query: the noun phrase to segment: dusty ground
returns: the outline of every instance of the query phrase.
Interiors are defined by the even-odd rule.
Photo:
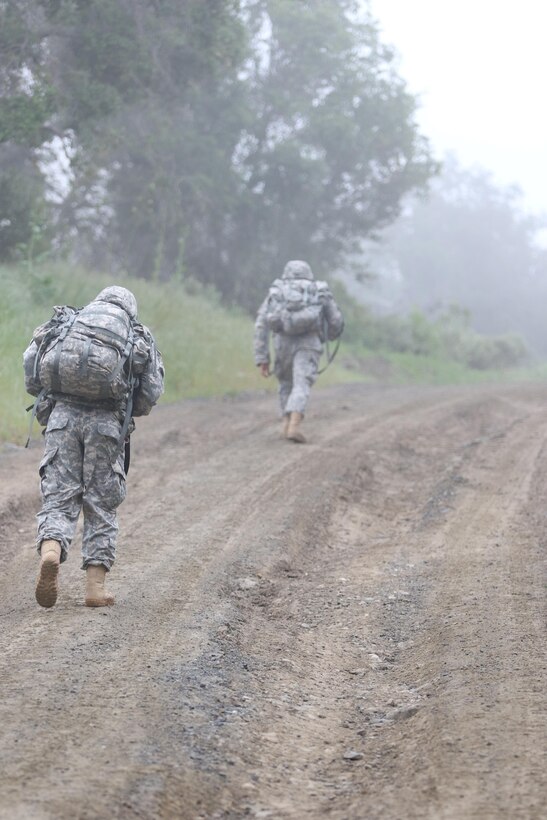
[[[545,547],[547,536],[547,387],[402,389],[359,386],[315,392],[306,425],[311,441],[302,447],[279,440],[273,397],[190,403],[161,408],[140,423],[134,439],[128,498],[122,509],[118,561],[109,579],[118,604],[110,610],[89,610],[82,605],[83,577],[76,543],[62,571],[60,600],[53,610],[40,610],[33,598],[37,561],[33,546],[40,440],[29,450],[5,448],[0,458],[1,583],[0,708],[0,816],[9,820],[97,820],[104,818],[330,818],[337,820],[428,818],[546,818]]]

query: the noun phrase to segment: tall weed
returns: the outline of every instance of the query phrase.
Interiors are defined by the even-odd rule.
[[[114,284],[125,286],[134,291],[139,307],[139,319],[151,329],[164,358],[167,375],[165,394],[160,401],[171,402],[192,397],[210,397],[252,391],[274,391],[276,386],[274,379],[263,380],[254,365],[252,353],[253,321],[240,310],[223,308],[215,294],[200,286],[186,288],[180,283],[161,284],[118,275],[114,277],[56,265],[31,271],[25,268],[0,267],[0,351],[0,441],[24,442],[29,416],[24,411],[33,399],[25,393],[22,365],[22,355],[36,327],[50,318],[54,304],[83,305],[95,297],[102,288]],[[336,364],[320,379],[323,384],[356,378]]]
[[[57,264],[37,267],[0,267],[0,441],[24,442],[29,417],[24,413],[31,400],[24,390],[22,355],[35,327],[49,319],[55,304],[85,305],[105,286],[116,284],[128,287],[135,293],[139,306],[139,318],[152,330],[165,361],[167,376],[165,394],[161,401],[170,402],[193,397],[210,397],[252,391],[275,391],[276,379],[263,380],[254,365],[252,354],[253,323],[251,317],[239,310],[222,306],[216,293],[194,282],[157,283],[118,275],[114,277]],[[500,337],[493,341],[471,334],[456,312],[442,322],[430,323],[419,313],[405,319],[398,317],[375,317],[340,294],[348,325],[336,362],[318,380],[321,386],[352,380],[403,383],[441,384],[496,380],[545,379],[546,366],[507,369],[507,365],[519,360],[524,353],[517,341]],[[503,371],[491,366],[506,365]]]

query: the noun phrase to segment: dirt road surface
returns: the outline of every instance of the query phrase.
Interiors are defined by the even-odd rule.
[[[273,396],[190,402],[160,408],[137,425],[127,500],[121,509],[118,560],[108,579],[117,604],[106,611],[84,608],[78,543],[62,568],[60,598],[54,610],[41,610],[35,602],[34,516],[39,504],[36,470],[41,452],[39,435],[30,450],[5,447],[0,457],[1,587],[0,610],[0,817],[9,820],[99,820],[117,818],[232,820],[243,818],[359,820],[421,818],[505,820],[547,817],[546,720],[545,546],[547,539],[547,388],[534,386],[458,388],[382,388],[362,385],[315,391],[305,426],[310,442],[299,446],[280,440]]]

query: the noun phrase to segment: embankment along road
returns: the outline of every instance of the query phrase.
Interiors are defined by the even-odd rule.
[[[381,818],[512,819],[547,817],[545,661],[545,547],[547,539],[547,387],[522,385],[455,388],[391,388],[348,386],[314,392],[305,425],[310,442],[299,446],[281,440],[273,396],[163,405],[137,424],[126,501],[121,509],[118,560],[108,580],[117,605],[95,611],[85,608],[77,542],[62,569],[59,602],[52,610],[41,610],[35,602],[34,518],[39,506],[37,470],[42,445],[5,449],[0,457],[1,588],[0,607],[0,817],[10,820],[196,819],[274,818],[354,820]]]

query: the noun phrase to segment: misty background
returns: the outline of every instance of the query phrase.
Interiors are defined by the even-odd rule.
[[[547,340],[544,322],[547,232],[547,121],[542,104],[547,61],[542,37],[547,23],[547,9],[531,0],[525,0],[517,6],[493,0],[462,0],[457,4],[443,4],[422,0],[409,4],[401,0],[372,0],[372,9],[379,19],[382,40],[396,44],[398,68],[419,101],[417,121],[431,141],[435,155],[442,159],[441,176],[431,183],[429,202],[415,202],[370,252],[372,265],[383,272],[377,284],[364,294],[382,310],[405,310],[413,303],[433,315],[441,304],[457,303],[467,309],[474,328],[485,333],[516,331],[522,334],[533,351],[545,356]]]
[[[529,99],[539,72],[530,73],[536,40],[526,41],[526,30],[496,4],[484,15],[472,12],[467,0],[443,18],[434,2],[405,3],[395,0],[297,0],[7,0],[0,4],[0,263],[33,268],[52,259],[156,282],[179,282],[214,289],[225,305],[237,305],[252,315],[288,258],[308,259],[319,278],[338,279],[348,293],[349,339],[370,348],[425,353],[440,345],[470,366],[484,367],[547,354],[544,314],[547,279],[546,220],[538,190],[522,186],[544,174],[536,121],[542,98]],[[477,347],[476,333],[497,336],[497,348]],[[538,173],[527,176],[513,156],[525,156]],[[526,17],[529,31],[538,31],[540,20]],[[509,58],[507,36],[515,36]]]

